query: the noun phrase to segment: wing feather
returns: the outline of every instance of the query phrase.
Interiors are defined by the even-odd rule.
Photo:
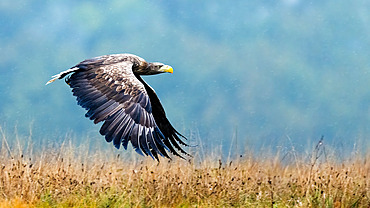
[[[139,154],[148,155],[158,160],[158,154],[165,157],[170,158],[166,151],[181,157],[176,151],[174,147],[181,152],[186,154],[177,143],[184,144],[176,134],[180,135],[171,125],[165,117],[165,121],[157,116],[165,116],[164,110],[153,90],[137,75],[133,74],[132,67],[134,62],[142,59],[136,56],[127,54],[122,54],[118,55],[108,55],[86,60],[78,64],[72,68],[55,76],[49,83],[56,79],[60,79],[71,73],[72,75],[65,80],[72,89],[73,95],[77,97],[77,103],[87,110],[86,116],[96,123],[103,122],[99,132],[104,136],[107,142],[113,142],[113,145],[118,148],[122,145],[126,150],[129,140],[133,147]],[[169,126],[171,130],[165,130]]]
[[[175,149],[175,148],[183,154],[191,156],[185,151],[181,147],[178,143],[182,144],[181,145],[188,146],[185,142],[181,140],[179,136],[180,136],[186,139],[186,138],[177,131],[174,128],[168,120],[165,113],[164,109],[159,100],[154,90],[146,83],[142,80],[140,76],[135,76],[143,83],[147,93],[149,94],[150,101],[152,106],[153,106],[152,110],[153,116],[157,125],[160,130],[159,135],[163,141],[165,146],[168,147],[169,151],[175,155],[180,157],[183,158]]]

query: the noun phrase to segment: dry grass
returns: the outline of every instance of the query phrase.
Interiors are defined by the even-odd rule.
[[[71,144],[63,144],[60,148],[45,150],[38,154],[16,148],[10,149],[3,138],[0,163],[0,207],[235,207],[370,207],[369,175],[370,171],[369,156],[359,157],[343,162],[320,161],[319,149],[316,147],[309,162],[294,155],[294,161],[287,164],[281,164],[281,157],[277,156],[265,159],[260,159],[249,156],[243,156],[225,164],[220,161],[216,157],[204,159],[194,159],[190,162],[181,160],[169,161],[163,160],[159,164],[155,161],[143,158],[126,160],[122,156],[118,157],[101,150],[88,151],[86,147],[76,147]]]

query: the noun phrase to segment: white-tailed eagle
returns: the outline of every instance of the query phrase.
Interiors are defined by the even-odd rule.
[[[65,80],[68,85],[72,88],[73,95],[77,97],[78,104],[87,110],[86,116],[96,123],[103,122],[100,130],[100,134],[104,135],[107,142],[113,142],[115,147],[120,148],[121,144],[126,150],[129,140],[134,148],[139,154],[150,156],[158,160],[158,154],[165,157],[170,158],[167,152],[168,151],[175,155],[183,158],[183,155],[188,155],[179,145],[188,146],[180,137],[186,138],[177,131],[176,131],[167,118],[164,110],[155,92],[139,75],[150,75],[168,72],[173,73],[172,67],[157,62],[149,63],[143,59],[135,55],[129,54],[116,54],[114,55],[107,55],[85,60],[71,68],[56,75],[49,81],[46,84],[69,75]]]

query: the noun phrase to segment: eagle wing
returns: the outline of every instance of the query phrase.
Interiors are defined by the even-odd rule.
[[[174,149],[158,127],[152,113],[152,107],[149,96],[143,84],[135,76],[132,70],[133,63],[129,60],[107,64],[106,56],[94,59],[90,59],[82,62],[69,70],[68,73],[74,72],[66,81],[72,89],[73,95],[77,97],[78,104],[88,111],[85,116],[97,123],[104,121],[99,133],[105,136],[107,142],[113,142],[114,146],[119,148],[121,143],[126,150],[128,142],[130,140],[134,148],[140,154],[150,155],[158,160],[158,154],[169,158],[166,150],[180,156]],[[179,145],[176,142],[175,147]]]

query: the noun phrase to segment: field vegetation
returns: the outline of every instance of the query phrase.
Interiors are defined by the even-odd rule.
[[[257,156],[249,153],[233,158],[221,158],[220,154],[204,154],[194,153],[194,157],[188,160],[174,159],[170,161],[162,158],[159,163],[149,158],[135,157],[135,153],[125,152],[121,155],[95,147],[84,145],[77,145],[67,139],[57,147],[50,145],[41,151],[35,152],[30,137],[27,146],[18,140],[27,141],[27,138],[15,139],[12,146],[3,131],[0,156],[0,207],[370,207],[369,175],[370,171],[370,154],[364,155],[355,155],[347,160],[339,161],[330,156],[330,151],[321,140],[313,149],[310,155],[297,154],[294,149],[288,154],[275,153]]]

